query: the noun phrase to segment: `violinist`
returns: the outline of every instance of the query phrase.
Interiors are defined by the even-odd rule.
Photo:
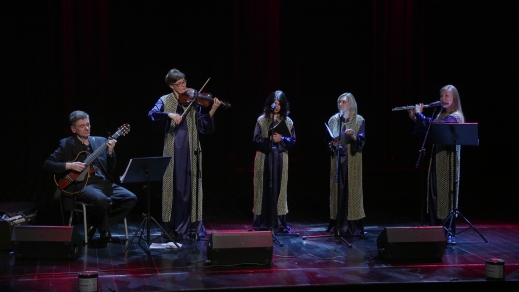
[[[203,114],[201,105],[197,103],[196,98],[189,95],[195,91],[186,86],[185,74],[177,69],[170,69],[165,78],[166,83],[173,91],[159,98],[153,108],[149,111],[148,116],[154,129],[165,134],[164,139],[163,155],[172,157],[163,177],[162,200],[162,221],[165,229],[171,237],[177,240],[187,239],[194,236],[205,237],[205,230],[202,220],[202,207],[203,197],[201,176],[197,179],[197,171],[201,172],[201,148],[198,134],[210,134],[216,131],[213,117],[221,102],[216,98],[211,100],[211,107],[208,113]],[[196,164],[197,152],[200,163]],[[200,169],[191,169],[196,166]],[[195,190],[198,185],[198,192]]]

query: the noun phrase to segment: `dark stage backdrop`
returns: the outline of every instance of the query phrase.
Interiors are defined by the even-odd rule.
[[[343,92],[352,92],[367,123],[367,142],[364,157],[365,202],[368,216],[382,216],[406,212],[418,220],[428,158],[422,160],[419,168],[415,167],[423,137],[411,135],[413,125],[405,111],[391,111],[392,107],[437,101],[441,87],[451,83],[458,88],[467,122],[479,122],[480,146],[462,148],[461,207],[465,215],[500,219],[517,216],[518,162],[514,137],[517,125],[519,26],[513,1],[413,1],[409,0],[363,1],[325,1],[310,3],[295,1],[2,1],[0,5],[2,52],[2,107],[1,202],[37,201],[42,210],[54,208],[52,178],[41,169],[44,160],[58,145],[58,140],[70,134],[67,118],[71,111],[81,109],[91,114],[92,134],[105,136],[124,123],[131,123],[131,133],[119,139],[117,149],[119,160],[117,171],[121,176],[130,158],[160,156],[162,152],[162,135],[151,130],[146,115],[159,97],[170,92],[164,81],[167,70],[177,68],[187,74],[188,86],[197,90],[211,77],[204,90],[233,105],[229,110],[219,109],[216,115],[217,133],[202,137],[204,186],[207,200],[219,199],[237,202],[249,217],[252,203],[252,172],[254,152],[251,141],[255,122],[269,93],[278,89],[283,90],[289,99],[298,139],[290,157],[289,201],[299,204],[306,201],[321,208],[323,219],[327,218],[329,160],[326,150],[324,122],[337,111],[336,99]],[[160,194],[160,184],[154,191],[155,200]],[[143,192],[138,186],[128,186],[138,193]]]

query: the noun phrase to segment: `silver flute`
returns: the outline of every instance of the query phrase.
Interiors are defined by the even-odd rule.
[[[415,108],[415,106],[403,106],[399,107],[396,107],[391,110],[393,111],[406,110],[410,110]],[[440,101],[436,101],[438,102],[429,103],[431,104],[424,105],[424,108],[433,107],[442,106],[442,102]]]
[[[396,107],[392,109],[392,111],[407,110],[415,109],[415,106],[402,106],[400,107]],[[428,107],[426,106],[424,105],[424,107]]]

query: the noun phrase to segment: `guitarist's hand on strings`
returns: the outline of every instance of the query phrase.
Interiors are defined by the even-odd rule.
[[[109,139],[107,143],[107,147],[108,155],[111,156],[113,152],[113,150],[117,142],[117,140],[113,139]]]
[[[67,162],[66,165],[66,170],[71,170],[77,172],[81,172],[85,169],[86,165],[86,164],[82,162],[77,161],[75,162]]]

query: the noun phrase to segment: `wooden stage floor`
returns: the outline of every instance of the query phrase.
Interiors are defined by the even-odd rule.
[[[436,291],[440,289],[465,288],[489,288],[493,291],[515,290],[519,285],[519,224],[502,222],[472,222],[482,237],[472,227],[458,235],[456,244],[447,244],[440,259],[386,259],[380,256],[377,248],[377,240],[385,227],[406,227],[421,228],[411,222],[404,224],[367,225],[364,237],[345,237],[351,248],[339,237],[306,238],[302,237],[325,234],[326,222],[310,222],[302,216],[291,221],[292,233],[298,233],[298,237],[277,235],[273,244],[271,264],[266,265],[248,264],[229,258],[231,265],[215,267],[208,257],[208,243],[212,234],[223,234],[225,230],[247,236],[250,222],[207,219],[205,223],[209,235],[197,241],[191,240],[177,241],[182,245],[180,249],[154,249],[147,254],[142,246],[147,246],[146,238],[137,237],[124,255],[124,244],[112,243],[104,244],[95,240],[87,246],[81,246],[81,253],[77,259],[17,259],[12,252],[4,251],[0,259],[0,291],[78,291],[78,273],[89,270],[98,272],[98,291],[197,291],[231,289],[235,291],[294,288],[319,291],[343,288],[352,291]],[[487,280],[488,272],[486,261],[495,258],[504,260],[504,280]],[[163,243],[159,228],[150,224],[151,243]],[[129,230],[131,236],[139,226],[140,218],[130,218]],[[112,235],[119,237],[124,237],[123,223],[112,227]],[[458,219],[458,231],[470,226]],[[237,242],[235,247],[240,248]]]

